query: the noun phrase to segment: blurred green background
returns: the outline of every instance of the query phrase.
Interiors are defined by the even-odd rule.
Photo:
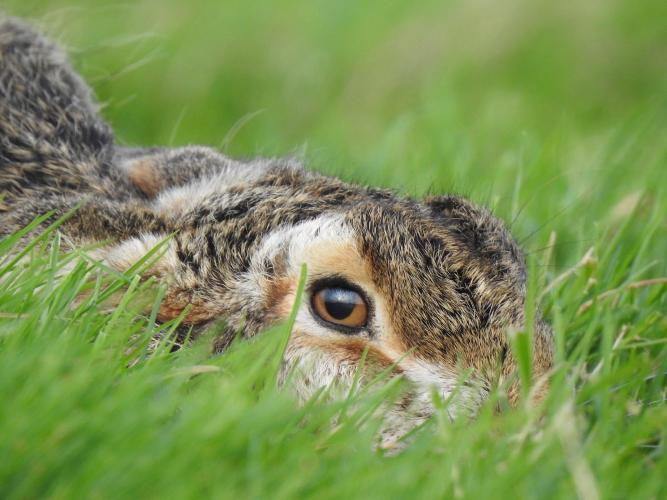
[[[633,133],[659,134],[667,116],[667,1],[595,0],[580,2],[555,2],[538,0],[404,1],[361,2],[312,0],[271,2],[143,0],[135,2],[89,2],[73,0],[9,0],[4,9],[11,14],[30,17],[69,48],[76,66],[93,85],[122,143],[137,145],[203,143],[217,146],[235,156],[304,154],[309,166],[359,181],[390,186],[416,196],[427,191],[459,191],[494,207],[500,215],[511,219],[525,203],[516,226],[519,238],[530,235],[562,210],[567,224],[557,223],[567,233],[572,232],[572,211],[586,206],[586,216],[596,220],[627,195],[656,185],[658,172],[645,173],[648,158],[638,157],[631,163],[618,165]],[[565,241],[583,236],[570,234]]]
[[[88,272],[82,265],[53,287],[58,259],[43,253],[8,270],[0,292],[0,404],[0,458],[1,498],[192,498],[299,497],[332,498],[531,498],[666,498],[667,385],[667,262],[667,0],[595,0],[556,2],[543,0],[378,2],[304,0],[275,2],[145,0],[121,2],[5,0],[2,10],[29,18],[67,46],[75,65],[93,86],[121,143],[135,145],[211,144],[234,156],[298,155],[311,167],[351,180],[390,187],[412,196],[456,191],[488,205],[507,222],[527,250],[538,303],[556,333],[556,364],[550,398],[539,416],[526,407],[499,415],[490,404],[475,421],[450,422],[441,410],[408,451],[398,456],[383,456],[372,449],[373,433],[356,414],[340,420],[334,433],[328,430],[337,407],[313,403],[301,408],[277,391],[265,361],[276,355],[280,335],[266,335],[213,359],[207,344],[159,355],[128,369],[128,337],[157,327],[137,313],[143,289],[128,292],[127,306],[110,313],[99,303],[80,317],[73,302]],[[0,241],[0,262],[10,243]]]

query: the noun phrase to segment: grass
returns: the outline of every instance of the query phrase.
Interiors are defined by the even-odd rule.
[[[454,190],[488,205],[508,222],[528,253],[533,271],[532,297],[555,327],[557,362],[551,394],[540,413],[525,407],[497,416],[490,404],[474,422],[448,422],[442,409],[404,453],[389,457],[372,449],[375,420],[366,418],[378,400],[396,390],[353,396],[355,404],[314,401],[302,408],[274,388],[275,362],[289,329],[279,326],[254,343],[238,343],[226,356],[210,358],[206,339],[170,355],[167,342],[151,357],[145,358],[145,343],[157,327],[138,311],[156,300],[155,283],[138,283],[133,274],[115,275],[76,254],[59,255],[57,231],[37,237],[26,261],[0,261],[0,496],[4,498],[173,497],[445,497],[664,498],[667,494],[667,405],[665,401],[667,370],[667,197],[667,72],[665,66],[667,3],[658,0],[561,3],[544,1],[354,2],[294,1],[271,3],[154,0],[104,5],[80,1],[8,0],[6,11],[35,19],[70,47],[76,67],[91,81],[122,142],[129,144],[211,143],[236,156],[299,154],[313,167],[352,180],[391,187],[413,196]],[[110,309],[104,303],[114,290],[123,290],[125,307]],[[0,241],[0,253],[7,255],[14,241]],[[57,270],[69,263],[73,270],[60,279]],[[335,429],[329,423],[342,414]]]

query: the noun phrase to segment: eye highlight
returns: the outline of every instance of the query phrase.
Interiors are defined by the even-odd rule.
[[[366,325],[368,317],[368,307],[362,296],[357,292],[351,289],[338,286],[331,286],[319,289],[312,297],[312,307],[314,312],[323,320],[332,324],[352,328],[360,328]]]

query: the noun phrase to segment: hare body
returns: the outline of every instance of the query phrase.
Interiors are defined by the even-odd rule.
[[[381,370],[393,366],[394,373],[411,381],[415,388],[405,419],[419,420],[431,413],[430,394],[434,387],[446,399],[465,373],[469,375],[450,413],[474,413],[498,379],[510,377],[516,368],[505,332],[523,328],[526,274],[523,254],[502,222],[485,210],[457,196],[433,197],[420,201],[403,198],[390,191],[354,185],[307,171],[294,160],[270,159],[236,161],[206,147],[132,149],[116,146],[111,129],[98,115],[90,90],[72,70],[60,49],[20,21],[0,20],[0,193],[0,237],[12,233],[47,211],[55,210],[54,218],[82,204],[61,229],[74,246],[103,241],[109,243],[96,255],[118,270],[126,270],[166,236],[174,233],[166,251],[151,273],[169,285],[158,315],[161,321],[172,319],[189,307],[184,324],[197,330],[223,317],[230,329],[216,340],[214,351],[223,352],[237,330],[249,337],[286,318],[293,305],[301,264],[307,263],[306,297],[300,307],[285,358],[285,370],[297,369],[294,387],[304,398],[328,384],[349,382],[366,350],[369,369]],[[316,293],[324,288],[361,297],[366,313],[363,324],[352,329],[317,315]],[[538,318],[533,330],[534,378],[544,377],[552,365],[551,329]],[[517,401],[517,385],[510,385],[510,401]]]

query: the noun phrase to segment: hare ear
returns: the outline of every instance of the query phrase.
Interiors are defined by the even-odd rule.
[[[216,177],[217,181],[224,180],[225,174],[231,174],[243,166],[231,160],[211,148],[199,146],[188,146],[180,148],[118,148],[115,153],[115,162],[126,172],[127,178],[134,187],[142,194],[149,199],[154,199],[164,191],[185,185],[206,178]]]
[[[163,155],[160,151],[148,150],[123,150],[117,154],[118,163],[125,172],[130,183],[142,194],[149,199],[155,198],[160,192],[166,188],[166,180],[161,173],[160,160]]]

